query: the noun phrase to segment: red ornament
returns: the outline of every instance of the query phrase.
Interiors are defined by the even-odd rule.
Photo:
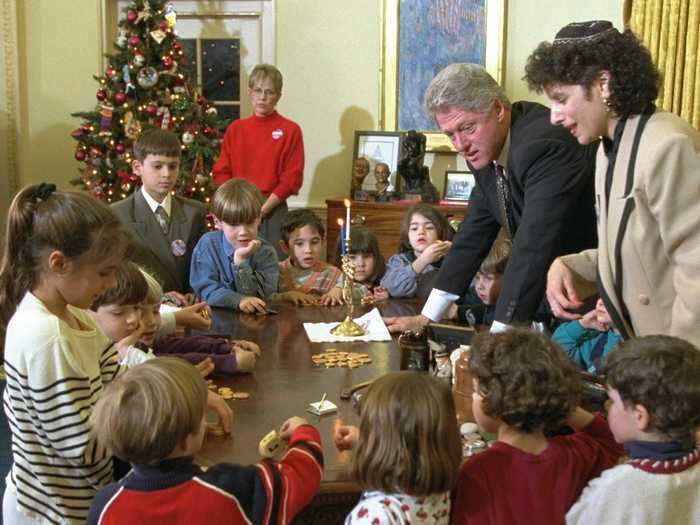
[[[168,69],[172,67],[173,63],[173,61],[171,57],[169,56],[167,56],[163,58],[162,62],[164,66],[164,67],[168,68]]]
[[[110,67],[105,70],[105,75],[110,78],[114,76],[116,73],[116,71],[112,68]]]
[[[75,153],[75,159],[79,161],[84,161],[86,157],[86,153],[85,150],[81,149],[77,149]]]
[[[203,131],[204,135],[208,137],[212,137],[216,135],[216,130],[213,128],[209,127],[205,127]]]
[[[202,105],[202,106],[206,103],[206,99],[205,97],[200,95],[197,99],[197,104]]]
[[[96,158],[100,158],[102,155],[101,151],[97,148],[96,147],[92,147],[90,150],[90,157],[94,159]]]
[[[120,91],[114,95],[114,99],[115,103],[120,104],[124,103],[125,99],[126,101],[126,96],[124,92]]]
[[[126,148],[125,148],[124,144],[120,143],[118,143],[115,145],[115,149],[118,154],[122,154],[124,153]]]
[[[135,22],[138,17],[138,15],[135,11],[131,10],[129,10],[126,17],[128,22],[132,23]]]
[[[140,43],[140,40],[138,36],[134,35],[130,37],[128,41],[130,46],[135,47]]]
[[[156,115],[158,109],[156,105],[152,103],[151,103],[146,106],[144,111],[149,115],[154,116],[152,115]]]
[[[180,43],[176,41],[172,44],[172,48],[177,51],[181,50],[181,46],[182,47]]]
[[[106,94],[105,90],[101,89],[99,90],[98,90],[96,94],[96,98],[101,101],[105,99],[106,98]]]
[[[159,28],[164,31],[169,27],[169,26],[166,20],[162,20],[159,24]]]
[[[90,133],[91,129],[91,124],[87,123],[85,123],[81,125],[81,128],[84,133]]]

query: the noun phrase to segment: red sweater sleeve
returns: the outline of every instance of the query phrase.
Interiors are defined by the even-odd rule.
[[[323,458],[320,435],[317,429],[309,425],[302,425],[293,432],[290,440],[288,449],[283,458],[277,463],[271,460],[266,461],[258,464],[259,474],[262,480],[267,496],[267,508],[264,522],[279,525],[287,525],[293,520],[294,516],[310,502],[319,490],[323,469]]]

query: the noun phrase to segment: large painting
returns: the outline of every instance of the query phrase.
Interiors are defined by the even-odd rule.
[[[437,131],[434,121],[423,112],[422,105],[424,91],[436,73],[448,64],[458,62],[469,62],[483,64],[498,81],[502,80],[503,31],[505,0],[384,0],[384,5],[382,113],[384,130],[403,130],[414,129],[428,133],[428,150],[452,149],[445,136]]]

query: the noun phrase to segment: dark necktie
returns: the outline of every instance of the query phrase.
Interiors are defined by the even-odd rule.
[[[497,194],[502,223],[509,238],[512,239],[512,234],[511,225],[509,220],[510,214],[510,192],[504,169],[501,165],[495,165],[496,184]]]
[[[164,233],[164,234],[168,234],[169,225],[168,214],[162,206],[158,206],[155,211],[155,215],[158,222],[160,226]]]

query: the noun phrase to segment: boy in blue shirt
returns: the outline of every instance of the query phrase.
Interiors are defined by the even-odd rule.
[[[247,313],[266,313],[266,299],[277,290],[279,273],[277,256],[272,246],[256,235],[261,219],[262,195],[254,185],[242,179],[231,179],[220,186],[214,194],[211,209],[217,231],[207,233],[201,237],[193,252],[190,273],[190,283],[196,294],[210,306],[237,309]]]

